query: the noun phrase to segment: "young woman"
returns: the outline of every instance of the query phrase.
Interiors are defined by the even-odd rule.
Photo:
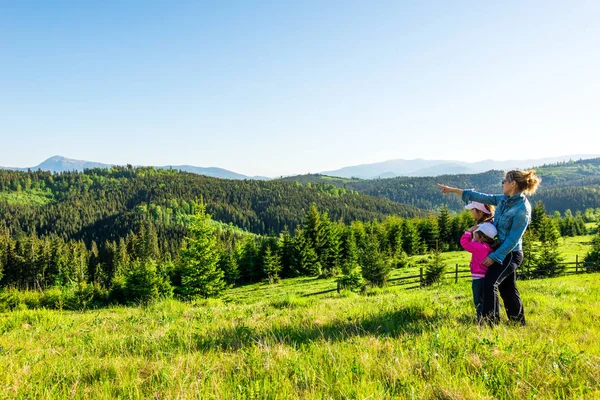
[[[525,171],[517,170],[507,172],[502,182],[503,194],[499,195],[492,195],[480,193],[470,190],[464,190],[438,184],[444,194],[451,193],[459,194],[465,202],[474,201],[495,206],[494,223],[497,229],[500,246],[495,250],[483,261],[484,265],[489,267],[484,279],[483,310],[483,317],[495,324],[499,322],[500,317],[498,295],[498,290],[503,301],[509,320],[525,325],[525,317],[522,301],[516,285],[516,270],[523,262],[522,237],[526,230],[531,219],[531,206],[526,196],[535,193],[541,181],[535,174],[534,170]]]

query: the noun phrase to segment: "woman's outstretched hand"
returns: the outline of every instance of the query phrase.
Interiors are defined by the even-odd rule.
[[[438,183],[437,185],[442,189],[442,192],[443,194],[454,193],[461,195],[463,191],[463,190],[448,186],[444,185]]]

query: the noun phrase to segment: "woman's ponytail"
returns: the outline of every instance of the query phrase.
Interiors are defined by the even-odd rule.
[[[508,172],[506,176],[512,178],[509,180],[515,181],[519,190],[520,191],[527,195],[531,195],[535,193],[541,182],[541,178],[538,177],[535,173],[536,171],[532,169],[527,171],[517,170],[513,170]]]

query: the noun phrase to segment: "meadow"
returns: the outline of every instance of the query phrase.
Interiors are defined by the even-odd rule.
[[[408,398],[419,399],[600,398],[600,282],[598,273],[519,282],[528,322],[525,327],[512,326],[505,318],[498,327],[479,327],[475,321],[469,280],[446,280],[445,284],[407,291],[399,287],[375,288],[361,294],[345,291],[314,296],[303,296],[335,287],[334,280],[307,278],[290,279],[274,285],[261,283],[230,289],[222,298],[186,303],[168,299],[142,307],[113,307],[89,311],[28,310],[23,308],[0,314],[0,398],[49,398],[96,399],[103,398],[300,399],[365,399]],[[561,247],[567,258],[586,244],[590,237],[567,238]],[[444,254],[452,262],[469,261],[462,252]]]
[[[347,292],[317,297],[304,297],[281,294],[266,299],[259,291],[246,304],[235,301],[213,300],[190,303],[167,300],[144,307],[119,307],[81,312],[43,310],[20,310],[0,315],[0,379],[3,389],[0,398],[204,398],[246,399],[331,398],[444,398],[448,399],[493,398],[598,398],[600,394],[600,343],[597,339],[600,329],[600,282],[597,273],[519,282],[529,323],[524,327],[511,326],[505,319],[497,328],[478,327],[475,322],[468,281],[409,291],[394,287],[373,290],[364,295]]]

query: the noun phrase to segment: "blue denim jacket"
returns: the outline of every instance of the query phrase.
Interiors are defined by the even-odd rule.
[[[512,196],[504,195],[490,195],[477,192],[473,190],[463,190],[462,199],[466,202],[473,201],[496,206],[494,218],[494,223],[498,232],[498,240],[502,245],[488,256],[495,261],[501,264],[507,255],[512,251],[522,250],[522,237],[526,230],[531,220],[531,206],[527,198],[523,193],[519,193]]]

